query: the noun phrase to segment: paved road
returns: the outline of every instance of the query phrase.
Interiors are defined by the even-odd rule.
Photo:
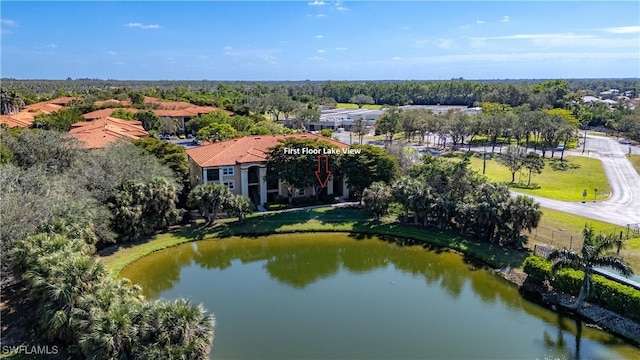
[[[566,151],[566,155],[590,156],[601,160],[606,175],[612,190],[610,198],[604,201],[583,203],[579,202],[568,202],[532,196],[538,202],[545,207],[572,213],[586,217],[611,223],[622,226],[640,223],[640,177],[626,157],[630,146],[621,144],[616,139],[596,136],[587,136],[586,150],[584,155],[579,151]],[[639,147],[635,146],[631,148],[633,153],[640,153]]]
[[[586,151],[582,155],[582,149],[571,151],[566,151],[564,155],[583,156],[589,156],[601,160],[612,191],[611,196],[607,200],[595,202],[589,201],[585,203],[561,201],[535,196],[531,196],[542,205],[541,206],[575,214],[593,219],[607,222],[621,226],[640,223],[640,177],[626,157],[631,147],[632,154],[640,154],[640,146],[632,146],[620,143],[617,139],[605,137],[588,135],[586,141]],[[349,133],[335,133],[344,143],[349,143]],[[483,151],[482,147],[471,149],[477,151]],[[593,195],[593,189],[589,189],[589,194]]]

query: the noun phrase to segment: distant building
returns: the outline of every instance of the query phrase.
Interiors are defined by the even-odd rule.
[[[0,115],[0,124],[4,124],[9,127],[30,127],[33,123],[37,115],[48,114],[58,111],[73,101],[80,100],[76,97],[63,97],[27,105],[16,114],[6,115]]]
[[[111,144],[116,142],[120,139],[137,139],[149,136],[148,132],[143,128],[142,123],[138,121],[117,119],[116,118],[107,117],[91,121],[81,122],[73,124],[68,136],[69,137],[78,139],[83,145],[87,149],[103,148]]]

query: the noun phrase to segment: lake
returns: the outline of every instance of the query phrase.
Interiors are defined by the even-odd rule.
[[[443,249],[429,249],[405,240],[340,233],[305,233],[246,238],[233,238],[206,240],[185,244],[160,251],[140,259],[123,270],[120,275],[142,285],[146,297],[172,299],[183,297],[204,305],[217,319],[212,357],[216,359],[556,359],[603,359],[640,358],[640,350],[608,333],[587,327],[580,323],[552,312],[523,299],[515,286],[457,254]]]

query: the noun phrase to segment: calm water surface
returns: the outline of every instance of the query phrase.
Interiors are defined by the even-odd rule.
[[[121,275],[143,286],[145,295],[151,298],[189,298],[215,313],[217,321],[212,357],[219,359],[607,359],[640,358],[640,350],[604,332],[595,330],[546,310],[521,298],[516,288],[485,270],[475,270],[457,254],[426,249],[420,246],[401,245],[388,239],[331,233],[316,233],[200,241],[168,249],[150,255],[125,268]]]

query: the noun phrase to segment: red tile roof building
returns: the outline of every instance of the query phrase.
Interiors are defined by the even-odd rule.
[[[279,141],[287,138],[312,139],[327,142],[341,149],[347,149],[348,145],[331,139],[313,134],[291,134],[289,135],[271,135],[249,136],[205,145],[187,150],[188,159],[190,164],[190,173],[193,186],[209,182],[219,182],[228,186],[234,194],[240,194],[260,205],[272,200],[275,195],[287,196],[286,189],[278,184],[267,184],[266,177],[266,161],[268,149],[279,144]],[[328,194],[335,194],[339,196],[348,196],[348,191],[344,177],[337,177],[329,180],[326,190]],[[313,196],[313,189],[301,189],[299,195]]]
[[[43,114],[49,114],[57,111],[61,109],[72,101],[80,99],[75,97],[65,97],[36,103],[25,106],[21,111],[16,114],[8,115],[0,115],[0,124],[5,124],[9,127],[29,127],[34,123],[35,116]]]
[[[77,123],[73,124],[68,136],[75,138],[82,142],[87,149],[102,148],[123,138],[138,139],[150,135],[144,129],[141,122],[137,121],[117,119],[117,118],[106,117],[98,120]]]

